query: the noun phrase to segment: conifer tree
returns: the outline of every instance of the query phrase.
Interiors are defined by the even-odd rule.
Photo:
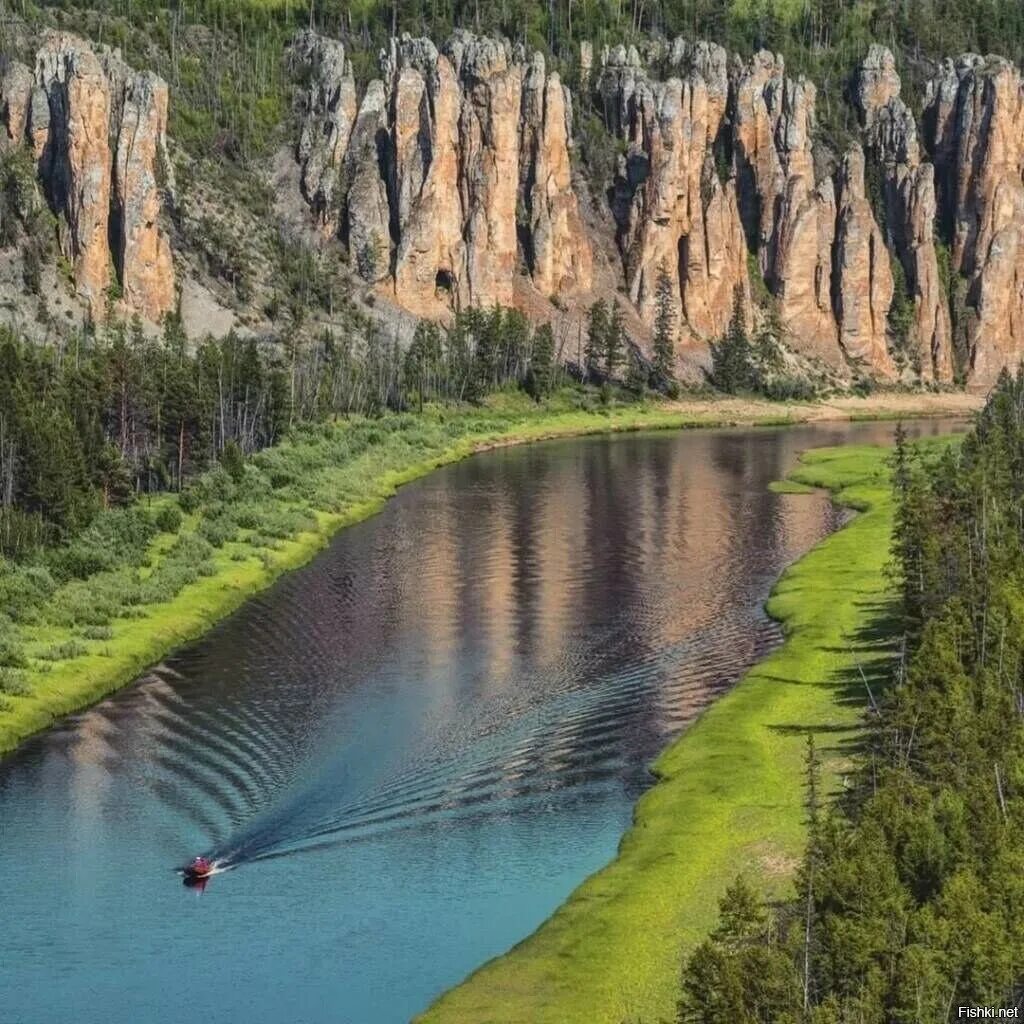
[[[604,357],[605,371],[609,379],[615,378],[622,366],[625,356],[626,341],[625,320],[620,303],[614,302],[606,332]]]
[[[663,261],[659,267],[656,282],[655,303],[656,309],[653,342],[653,362],[652,367],[655,384],[660,387],[664,387],[674,382],[675,346],[677,328],[674,304],[673,284],[666,265]]]
[[[741,294],[737,288],[730,321],[725,334],[718,342],[712,344],[712,382],[720,389],[729,393],[735,393],[753,388],[757,380],[752,358],[752,349],[747,332]]]
[[[599,376],[602,362],[606,359],[610,321],[608,306],[604,299],[599,299],[589,308],[585,355],[585,365],[584,370],[587,378],[593,380]]]

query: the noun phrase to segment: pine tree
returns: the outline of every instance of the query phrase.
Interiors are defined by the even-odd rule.
[[[664,387],[674,382],[675,344],[677,329],[674,304],[674,290],[672,280],[664,262],[659,267],[656,283],[655,302],[656,311],[653,344],[653,362],[652,367],[655,384],[660,387]]]
[[[606,357],[610,322],[608,306],[604,299],[599,299],[589,308],[584,370],[587,378],[593,380],[599,376],[601,364]]]
[[[732,394],[753,388],[757,380],[752,357],[752,349],[747,332],[741,294],[737,291],[730,320],[726,333],[718,342],[712,344],[712,382],[721,390]]]
[[[555,345],[553,331],[549,322],[538,326],[533,335],[529,366],[524,383],[525,390],[537,401],[552,390],[555,359]]]
[[[621,368],[625,356],[626,338],[624,314],[619,303],[615,301],[606,333],[604,358],[605,364],[605,371],[609,379],[614,378]]]

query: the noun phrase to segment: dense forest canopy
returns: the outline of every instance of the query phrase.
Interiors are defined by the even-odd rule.
[[[130,64],[159,71],[173,86],[172,133],[195,153],[223,155],[236,162],[269,149],[288,111],[291,84],[281,56],[296,29],[312,25],[347,42],[357,78],[364,82],[377,74],[377,54],[392,33],[407,32],[442,40],[456,27],[501,34],[547,53],[566,71],[574,68],[581,39],[599,46],[653,36],[707,38],[743,55],[764,47],[784,54],[791,71],[810,75],[821,90],[820,116],[827,122],[844,122],[843,91],[848,74],[872,41],[884,42],[895,51],[911,98],[926,74],[922,62],[967,52],[997,53],[1019,62],[1024,56],[1024,7],[1016,0],[499,0],[312,0],[307,4],[292,0],[100,0],[87,4],[68,0],[3,2],[30,25],[59,24],[121,48]],[[16,39],[0,19],[0,48],[16,47]]]
[[[938,454],[917,454],[900,439],[894,461],[896,512],[894,563],[902,594],[902,637],[887,696],[869,694],[868,742],[838,806],[829,810],[821,793],[814,742],[808,753],[807,812],[810,836],[793,903],[768,910],[742,878],[725,895],[719,927],[686,964],[679,1021],[706,1024],[746,1021],[882,1024],[957,1020],[959,1006],[1015,1007],[1024,994],[1024,605],[1024,372],[1013,379],[1005,372],[970,436]],[[900,637],[900,622],[883,625]]]
[[[173,319],[161,339],[146,336],[138,326],[72,336],[66,346],[35,347],[0,329],[0,555],[26,557],[41,545],[63,540],[81,531],[100,509],[128,505],[140,493],[180,489],[193,477],[226,458],[243,457],[278,442],[294,427],[335,417],[417,407],[432,401],[468,402],[510,385],[541,398],[564,378],[550,325],[532,328],[520,313],[498,307],[486,312],[471,310],[459,315],[447,333],[424,321],[405,351],[369,323],[348,335],[325,334],[310,344],[267,343],[231,334],[190,348]]]

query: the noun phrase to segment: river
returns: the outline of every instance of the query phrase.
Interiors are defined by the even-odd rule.
[[[761,606],[780,571],[843,522],[845,514],[822,495],[780,495],[767,490],[809,446],[890,442],[892,424],[867,423],[664,433],[552,442],[480,455],[409,485],[376,517],[342,532],[311,565],[282,579],[204,637],[113,697],[34,739],[0,763],[0,911],[0,1019],[11,1024],[399,1024],[486,960],[525,937],[589,874],[612,858],[656,753],[780,637]],[[173,868],[207,850],[231,868],[200,889],[186,889]],[[911,434],[947,432],[949,422],[911,423]]]

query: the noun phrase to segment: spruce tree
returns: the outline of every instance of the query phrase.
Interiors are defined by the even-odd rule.
[[[613,307],[605,338],[605,371],[609,379],[614,378],[621,368],[625,355],[626,338],[624,314],[620,305],[616,302]]]
[[[553,331],[550,323],[544,323],[537,327],[533,335],[530,363],[527,373],[529,384],[526,391],[538,399],[552,390],[555,364],[555,345]]]
[[[747,332],[741,294],[737,291],[729,324],[725,334],[718,342],[712,344],[712,382],[721,390],[732,394],[753,388],[757,379],[752,357],[752,348]]]
[[[672,280],[664,262],[659,267],[656,281],[655,302],[656,310],[653,343],[653,375],[657,386],[664,387],[674,382],[675,344],[677,331]]]
[[[604,299],[599,299],[589,308],[586,345],[585,350],[585,375],[590,381],[600,376],[600,367],[606,356],[607,350],[607,341],[610,324],[608,305]]]

